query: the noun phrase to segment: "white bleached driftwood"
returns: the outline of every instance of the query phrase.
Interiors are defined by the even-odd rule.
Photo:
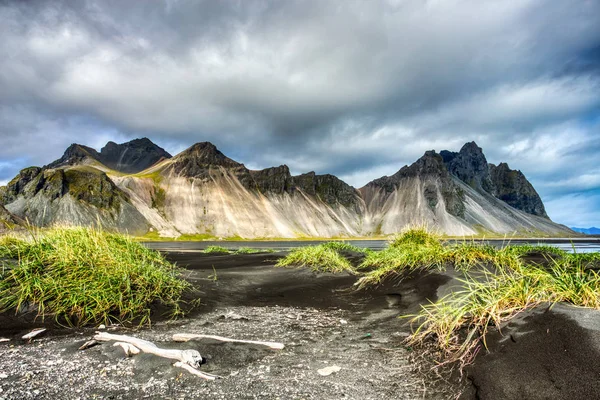
[[[27,334],[23,335],[22,338],[24,340],[31,340],[37,336],[43,333],[48,329],[45,328],[40,328],[32,331]]]
[[[194,368],[199,368],[202,362],[201,354],[195,350],[161,349],[153,343],[145,340],[124,335],[117,335],[104,332],[97,332],[93,339],[100,341],[112,341],[128,343],[145,353],[153,354],[160,357],[177,360]]]
[[[177,342],[186,342],[191,340],[204,339],[210,339],[223,342],[227,342],[240,343],[260,345],[268,347],[274,349],[283,349],[284,345],[283,343],[263,341],[245,340],[241,340],[212,335],[194,334],[173,334],[173,340]]]

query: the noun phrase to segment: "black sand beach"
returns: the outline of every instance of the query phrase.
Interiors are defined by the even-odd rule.
[[[398,283],[391,281],[374,289],[355,291],[352,286],[357,278],[347,274],[316,274],[306,269],[273,268],[281,253],[265,253],[241,255],[207,255],[195,251],[167,252],[168,258],[186,269],[185,276],[197,290],[189,299],[199,297],[202,303],[185,318],[173,321],[163,320],[139,330],[108,326],[109,331],[143,338],[154,342],[161,347],[198,350],[208,360],[201,370],[222,376],[221,380],[206,382],[172,366],[168,360],[142,354],[129,358],[108,342],[81,352],[78,347],[93,336],[95,329],[68,330],[50,326],[47,333],[27,343],[18,338],[34,326],[22,318],[1,315],[0,336],[12,340],[0,344],[0,399],[138,399],[142,398],[265,399],[440,399],[460,397],[464,399],[562,399],[597,398],[600,394],[597,363],[598,335],[597,324],[582,325],[575,321],[594,321],[596,311],[581,311],[561,306],[550,311],[539,309],[521,316],[502,331],[503,336],[492,334],[488,340],[489,352],[482,350],[473,366],[468,367],[466,379],[434,380],[419,372],[418,351],[404,346],[403,341],[411,330],[406,320],[396,317],[417,312],[422,304],[436,299],[457,283],[451,273],[421,276]],[[170,341],[174,333],[197,333],[218,335],[240,339],[277,341],[285,344],[284,350],[272,350],[253,345],[202,341],[177,344]],[[322,377],[317,370],[333,366],[341,367],[339,371]]]

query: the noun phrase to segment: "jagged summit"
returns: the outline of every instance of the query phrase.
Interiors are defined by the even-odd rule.
[[[164,159],[168,159],[172,157],[170,154],[147,138],[136,139],[122,144],[117,144],[111,141],[100,150],[100,161],[111,169],[126,173],[136,173],[144,170]]]
[[[469,142],[464,145],[458,153],[445,152],[445,159],[449,172],[476,190],[491,193],[495,190],[491,180],[489,168],[487,160],[481,148],[474,142]]]
[[[110,141],[99,152],[92,148],[75,143],[69,146],[61,158],[46,166],[46,168],[57,168],[76,165],[99,163],[111,169],[125,173],[136,173],[148,168],[163,159],[168,158],[172,158],[170,154],[147,138],[142,138],[119,144]]]
[[[517,209],[533,215],[548,218],[541,199],[531,184],[520,171],[512,171],[505,162],[497,166],[488,163],[482,149],[473,141],[463,145],[459,152],[455,152],[444,150],[438,154],[434,150],[426,151],[422,157],[409,166],[405,166],[396,173],[389,177],[385,176],[368,183],[360,192],[364,194],[369,192],[368,188],[379,188],[387,193],[393,193],[405,179],[412,177],[419,177],[436,176],[441,193],[445,200],[447,210],[451,215],[462,216],[465,207],[460,206],[463,200],[460,188],[451,181],[452,176],[485,196],[490,195],[504,202]],[[424,188],[426,200],[431,204],[437,204],[436,196],[430,184]]]
[[[62,157],[48,165],[44,168],[56,168],[73,165],[82,164],[89,160],[90,161],[94,160],[99,161],[101,158],[100,154],[94,149],[86,146],[75,143],[73,143],[66,149]]]

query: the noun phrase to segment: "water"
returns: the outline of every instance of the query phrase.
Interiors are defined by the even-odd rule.
[[[312,245],[317,245],[328,241],[316,240],[306,241],[207,241],[185,242],[144,242],[146,246],[153,249],[165,251],[199,251],[211,246],[220,246],[232,250],[236,250],[242,247],[247,247],[255,249],[272,249],[278,251],[286,251],[294,248]],[[497,247],[503,247],[508,244],[517,245],[519,244],[548,245],[554,246],[569,252],[585,253],[596,252],[600,252],[600,238],[553,238],[551,239],[485,240],[485,242]],[[359,247],[380,250],[387,247],[387,240],[346,240],[345,242]],[[474,240],[478,243],[482,240]]]

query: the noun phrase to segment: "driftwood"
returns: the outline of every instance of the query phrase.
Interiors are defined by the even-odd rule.
[[[173,340],[177,342],[186,342],[191,340],[202,339],[210,339],[223,342],[227,342],[240,343],[260,345],[268,347],[274,349],[283,349],[285,344],[274,342],[263,341],[243,340],[234,339],[218,336],[213,335],[191,334],[173,334]]]
[[[80,350],[85,350],[89,348],[93,347],[99,344],[101,344],[96,340],[93,339],[86,342],[77,349]]]
[[[32,331],[27,334],[23,335],[22,338],[24,340],[28,340],[30,341],[37,336],[43,333],[48,329],[44,328],[40,328]]]
[[[97,332],[93,339],[100,341],[112,341],[128,343],[134,346],[145,353],[153,354],[164,358],[176,360],[189,365],[194,368],[199,368],[203,360],[199,352],[195,350],[162,349],[156,346],[154,343],[141,339],[123,335],[117,335],[104,332]]]

